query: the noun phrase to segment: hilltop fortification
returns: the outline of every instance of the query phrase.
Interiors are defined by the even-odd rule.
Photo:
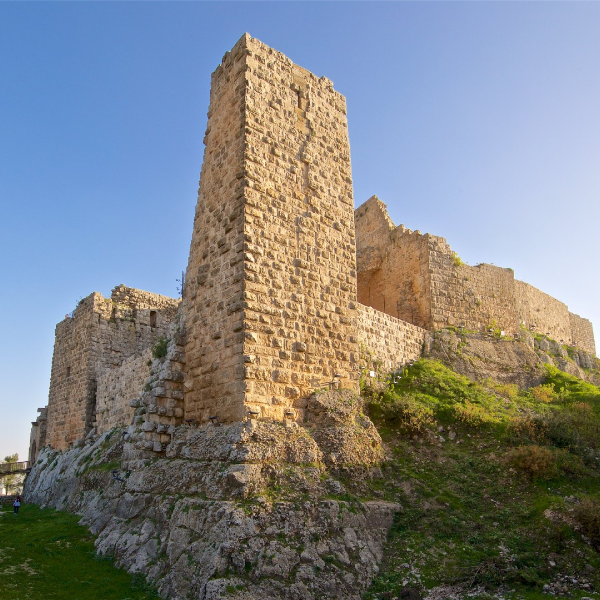
[[[382,441],[359,395],[359,377],[397,370],[421,356],[452,354],[458,370],[475,378],[483,375],[509,385],[538,385],[546,361],[582,375],[581,367],[598,367],[588,354],[596,351],[590,322],[570,313],[565,305],[515,278],[511,269],[462,265],[444,239],[393,225],[382,202],[373,197],[354,212],[345,101],[326,78],[313,75],[254,38],[244,34],[213,74],[204,155],[190,252],[181,301],[118,285],[108,300],[94,292],[57,326],[48,405],[32,428],[30,460],[36,461],[24,488],[27,501],[76,512],[97,537],[97,551],[115,556],[116,563],[154,579],[164,597],[207,600],[234,596],[242,600],[273,599],[361,598],[380,567],[386,535],[400,506],[382,493],[389,484]],[[438,428],[430,434],[442,446]],[[468,341],[466,330],[479,332]]]
[[[595,354],[592,323],[570,312],[564,304],[514,277],[512,270],[483,264],[474,267],[462,264],[443,238],[394,226],[383,203],[374,196],[354,211],[345,100],[327,78],[315,76],[246,33],[213,73],[202,171],[182,302],[120,285],[109,300],[95,292],[82,301],[73,314],[57,325],[48,407],[32,431],[32,459],[45,444],[61,451],[93,432],[101,433],[115,426],[136,426],[131,440],[139,451],[164,452],[178,427],[186,422],[238,422],[248,417],[302,423],[306,420],[309,397],[314,389],[329,386],[358,390],[359,371],[374,359],[384,369],[393,370],[420,356],[426,332],[450,326],[479,331],[497,330],[514,337],[525,329]],[[159,338],[167,339],[166,356],[151,355]]]

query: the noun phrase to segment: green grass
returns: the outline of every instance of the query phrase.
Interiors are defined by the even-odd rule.
[[[133,576],[114,567],[110,559],[99,559],[95,556],[93,536],[83,527],[77,524],[79,517],[50,509],[41,509],[34,505],[22,505],[18,516],[13,515],[12,507],[2,505],[0,513],[0,589],[3,600],[147,600],[159,598],[155,591],[139,576]]]
[[[550,367],[544,385],[520,391],[513,387],[474,383],[432,360],[421,360],[401,374],[395,373],[382,391],[364,386],[363,391],[370,401],[370,412],[388,449],[379,490],[384,499],[399,502],[402,507],[390,532],[382,568],[365,597],[371,599],[399,596],[404,585],[428,589],[441,585],[462,586],[465,597],[468,590],[480,590],[472,598],[483,598],[499,589],[505,599],[552,599],[542,587],[553,582],[559,573],[573,576],[591,587],[571,589],[571,598],[590,596],[593,590],[600,590],[600,400],[600,389]],[[588,509],[582,518],[581,507]]]

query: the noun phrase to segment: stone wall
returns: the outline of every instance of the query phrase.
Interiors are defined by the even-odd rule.
[[[572,340],[571,325],[568,308],[565,304],[526,283],[515,280],[515,300],[517,316],[520,324],[527,329],[547,336],[562,343],[571,344]]]
[[[369,355],[372,360],[380,362],[383,371],[392,371],[410,362],[420,358],[426,334],[426,330],[400,320],[367,306],[358,303],[357,318],[358,339],[361,347],[365,353]]]
[[[123,362],[120,367],[107,370],[98,376],[96,398],[96,427],[99,433],[103,433],[114,427],[121,427],[131,424],[135,409],[129,404],[132,399],[138,398],[143,390],[149,374],[148,362],[152,360],[152,352],[150,347],[139,356],[135,356]]]
[[[358,347],[354,327],[356,304],[356,279],[352,187],[345,101],[326,78],[320,78],[297,66],[280,53],[245,34],[213,74],[205,152],[183,306],[188,334],[185,415],[203,421],[215,413],[223,420],[240,420],[249,408],[264,417],[283,418],[286,413],[301,419],[309,392],[339,372],[344,385],[357,389]]]
[[[187,358],[185,411],[192,419],[205,420],[218,404],[223,416],[239,417],[245,389],[244,379],[243,346],[244,334],[243,319],[244,239],[243,235],[245,178],[244,161],[245,142],[244,138],[246,73],[246,53],[243,44],[239,44],[223,57],[223,62],[212,74],[208,123],[204,139],[205,149],[188,263],[182,309],[186,327],[190,333],[186,351]]]
[[[526,283],[515,280],[513,270],[486,264],[471,266],[463,264],[443,238],[394,226],[383,203],[374,196],[355,210],[358,275],[358,300],[387,314],[431,330],[452,326],[483,332],[490,328],[499,329],[508,335],[517,333],[522,326],[533,332],[546,335],[565,344],[577,344],[588,352],[596,353],[591,322],[570,313],[566,305]]]
[[[396,228],[388,215],[384,204],[374,195],[355,212],[357,246],[358,300],[364,304],[402,320],[427,328],[431,327],[431,280],[429,276],[430,236],[406,229],[402,224]]]
[[[39,414],[36,421],[32,422],[32,426],[30,434],[30,440],[28,457],[28,461],[32,464],[34,463],[40,450],[47,445],[46,441],[47,429],[47,407],[39,408],[37,409]]]
[[[100,294],[95,293],[80,301],[72,316],[66,318],[56,326],[48,405],[47,432],[47,444],[57,449],[64,449],[75,440],[84,436],[91,427],[94,416],[95,380],[91,350],[92,342],[92,331],[97,323],[94,313],[94,305]]]
[[[572,344],[581,348],[596,357],[596,351],[592,323],[587,319],[583,318],[578,315],[569,312],[569,317],[572,339]]]
[[[177,310],[179,301],[162,296],[118,285],[109,300],[96,291],[81,301],[73,313],[57,325],[52,366],[48,406],[47,435],[46,443],[57,449],[64,449],[78,439],[83,438],[95,423],[95,415],[98,377],[104,372],[118,368],[129,358],[139,356],[165,334]]]
[[[512,270],[485,264],[474,266],[459,264],[454,254],[444,239],[431,236],[430,243],[431,252],[432,304],[432,330],[450,326],[457,326],[472,330],[481,331],[490,328],[498,328],[509,334],[515,333],[519,327],[516,318],[514,298],[514,275]]]

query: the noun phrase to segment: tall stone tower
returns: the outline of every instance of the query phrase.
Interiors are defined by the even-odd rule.
[[[222,422],[243,419],[248,410],[270,418],[301,418],[310,392],[338,375],[344,387],[358,387],[358,345],[356,337],[356,265],[352,185],[345,98],[333,89],[331,82],[293,64],[287,57],[245,34],[213,73],[203,163],[183,301],[183,311],[187,333],[185,415],[203,422],[215,414]]]

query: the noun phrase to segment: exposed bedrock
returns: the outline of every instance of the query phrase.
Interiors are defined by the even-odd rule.
[[[515,384],[522,388],[539,385],[546,375],[544,364],[555,366],[561,370],[583,379],[598,383],[597,371],[600,365],[600,361],[588,353],[580,349],[565,346],[545,337],[535,336],[525,331],[520,332],[517,339],[497,337],[493,334],[467,333],[460,330],[445,330],[427,333],[424,348],[424,356],[438,359],[457,372],[479,381],[483,381],[490,378],[497,382]]]
[[[247,599],[293,599],[330,598],[359,599],[378,570],[387,533],[398,505],[377,501],[343,501],[345,487],[333,475],[336,469],[350,466],[367,471],[381,459],[380,437],[370,421],[362,415],[360,400],[350,393],[331,391],[311,397],[313,421],[305,426],[251,420],[226,426],[179,427],[164,457],[146,459],[129,439],[131,431],[115,429],[66,452],[43,450],[26,483],[26,500],[81,515],[81,522],[97,535],[98,553],[114,555],[117,564],[134,572],[142,572],[156,583],[163,596],[172,599],[217,599],[224,595]]]

